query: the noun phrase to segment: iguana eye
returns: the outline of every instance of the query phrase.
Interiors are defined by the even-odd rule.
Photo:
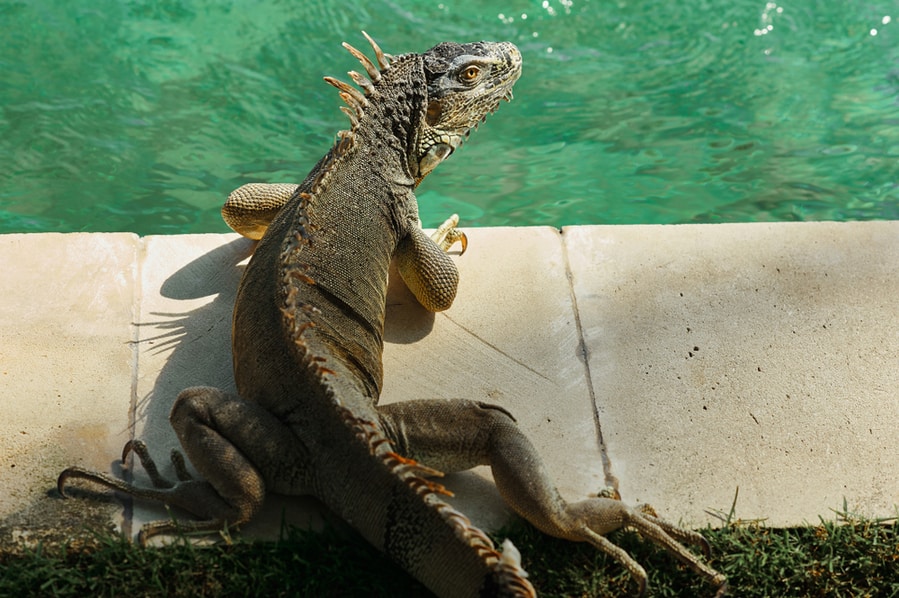
[[[465,68],[460,74],[460,79],[464,82],[471,82],[475,80],[478,76],[480,72],[480,68],[476,66],[472,65]]]

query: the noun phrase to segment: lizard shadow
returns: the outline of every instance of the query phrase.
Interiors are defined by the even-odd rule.
[[[152,455],[159,460],[163,476],[172,472],[162,461],[169,449],[179,447],[178,440],[168,421],[169,412],[176,397],[183,389],[193,386],[213,386],[228,392],[235,392],[230,352],[230,334],[231,314],[239,281],[244,268],[239,264],[252,254],[253,242],[239,238],[204,252],[157,283],[148,267],[144,276],[143,301],[147,308],[138,324],[138,371],[135,394],[134,415],[135,437],[146,442]],[[142,467],[131,467],[141,482]],[[179,309],[181,304],[192,306],[185,310]]]
[[[134,413],[135,437],[146,442],[163,475],[174,479],[173,468],[165,462],[171,449],[180,449],[180,444],[167,418],[175,399],[183,389],[193,386],[212,386],[229,393],[236,393],[231,354],[231,320],[238,287],[247,261],[255,247],[255,242],[242,238],[236,238],[199,255],[157,283],[150,277],[145,277],[144,295],[149,306],[139,323],[139,368]],[[388,292],[385,341],[391,343],[411,343],[426,336],[433,328],[434,314],[421,307],[392,264]],[[318,527],[323,520],[339,525],[316,500],[306,497],[282,497],[274,495],[268,498],[261,516],[243,528],[244,535],[276,537],[283,522],[305,527]],[[144,503],[134,503],[133,526],[135,532],[142,523],[169,517],[162,506]],[[132,465],[131,470],[138,484],[148,483],[141,467]],[[112,463],[113,471],[121,471],[122,462]],[[197,305],[182,311],[178,304],[193,305]]]
[[[158,289],[159,303],[166,305],[183,301],[196,301],[212,296],[210,301],[188,311],[150,311],[153,320],[139,322],[141,378],[153,375],[152,371],[144,373],[143,366],[152,370],[153,363],[162,360],[151,389],[143,394],[139,384],[136,411],[137,418],[145,421],[144,440],[149,443],[161,428],[169,438],[168,413],[175,398],[184,388],[203,385],[216,387],[227,392],[235,392],[231,354],[231,319],[238,286],[245,267],[244,263],[252,254],[256,243],[239,237],[200,255],[164,279]],[[386,342],[407,344],[422,339],[433,330],[435,315],[422,307],[407,288],[395,268],[391,265],[384,336]],[[144,290],[145,294],[155,293],[152,287]]]
[[[231,353],[231,324],[233,308],[245,261],[252,255],[255,243],[245,238],[237,238],[202,253],[173,272],[166,275],[164,264],[158,265],[160,276],[154,280],[151,270],[145,273],[143,295],[147,310],[142,312],[142,320],[139,324],[139,368],[134,409],[134,436],[146,443],[162,474],[171,480],[175,479],[173,466],[166,462],[170,450],[182,448],[169,422],[169,413],[177,395],[186,388],[194,386],[210,386],[235,394]],[[268,500],[264,510],[269,516],[242,528],[246,536],[277,537],[283,512],[297,510],[292,504],[278,504],[286,499],[275,497]],[[130,528],[135,533],[143,523],[172,517],[161,504],[135,500],[131,514]],[[132,463],[130,472],[136,484],[147,485],[149,481],[141,465]],[[291,523],[315,525],[320,517],[301,519],[285,516],[283,520]],[[112,468],[123,465],[118,461]],[[188,463],[189,471],[196,473]]]
[[[435,313],[424,308],[418,301],[402,279],[394,261],[390,262],[384,331],[384,343],[408,344],[421,340],[433,330],[435,319]]]
[[[436,313],[425,309],[405,283],[398,270],[395,260],[391,260],[388,276],[388,288],[387,292],[384,334],[384,343],[403,344],[409,344],[419,341],[430,334],[434,328]],[[461,256],[463,251],[451,251],[450,255]]]

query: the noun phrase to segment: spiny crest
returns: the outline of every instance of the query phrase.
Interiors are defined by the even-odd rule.
[[[308,193],[302,192],[298,195],[302,201],[301,208],[297,212],[294,219],[293,228],[294,234],[288,237],[283,245],[279,259],[279,263],[284,264],[288,263],[290,256],[303,246],[307,246],[311,244],[311,232],[314,228],[309,220],[306,208],[313,197]]]
[[[368,103],[365,94],[348,84],[338,79],[328,76],[323,79],[328,83],[337,88],[340,92],[340,97],[352,108],[356,111],[357,115],[361,117],[363,108],[367,107]]]
[[[362,34],[371,45],[376,56],[376,59],[381,70],[384,70],[388,68],[392,59],[393,61],[393,56],[383,52],[376,42],[363,30]]]
[[[315,319],[320,312],[315,306],[301,301],[299,286],[313,286],[317,283],[311,274],[311,266],[298,261],[299,253],[306,247],[312,244],[310,232],[313,228],[309,221],[305,208],[314,197],[307,193],[299,193],[303,202],[294,222],[294,233],[288,237],[282,247],[280,258],[281,267],[279,273],[283,298],[280,310],[284,327],[297,350],[299,358],[304,362],[309,362],[314,371],[320,376],[327,370],[312,356],[308,355],[305,335],[307,331],[316,327]]]
[[[502,595],[513,596],[517,598],[536,598],[536,591],[528,580],[526,571],[521,567],[519,551],[510,540],[506,539],[503,544],[503,553],[497,552],[491,540],[479,528],[475,527],[467,517],[444,501],[432,500],[441,516],[453,526],[457,537],[473,548],[485,564],[492,569],[495,577],[493,581],[502,591]]]
[[[324,77],[325,81],[339,90],[340,96],[349,107],[341,107],[342,111],[349,117],[352,127],[356,127],[363,114],[363,110],[368,106],[367,96],[374,92],[374,84],[381,81],[381,72],[389,67],[392,56],[384,53],[378,45],[364,30],[362,33],[374,50],[377,66],[362,52],[346,42],[342,44],[362,65],[368,75],[368,78],[356,71],[349,71],[348,74],[357,85],[362,88],[362,92],[346,83],[333,77]],[[339,136],[344,137],[346,132],[341,132]]]

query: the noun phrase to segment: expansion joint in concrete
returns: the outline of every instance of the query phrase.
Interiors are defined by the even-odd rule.
[[[607,452],[603,436],[596,396],[589,360],[589,349],[585,337],[578,307],[577,297],[574,287],[574,277],[569,258],[567,242],[564,231],[560,231],[565,272],[565,277],[567,281],[578,340],[577,349],[577,354],[583,365],[587,387],[590,399],[598,447],[601,456],[604,476],[604,482],[606,486],[618,490],[618,480],[612,470],[612,464]]]

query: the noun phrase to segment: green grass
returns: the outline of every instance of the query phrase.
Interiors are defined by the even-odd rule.
[[[139,548],[113,535],[98,536],[92,545],[52,555],[40,549],[24,555],[0,555],[0,596],[428,596],[427,591],[358,538],[332,529],[320,534],[290,528],[278,542],[227,541],[213,547],[197,547],[182,539],[164,548]],[[776,529],[757,523],[729,523],[722,528],[703,531],[712,546],[711,565],[729,576],[731,597],[899,596],[899,524],[894,520],[869,520],[843,513],[841,519],[800,528]],[[589,546],[552,539],[521,523],[496,537],[510,537],[522,552],[525,567],[541,596],[623,596],[634,592],[632,580],[614,561]],[[661,550],[632,532],[622,531],[609,536],[648,569],[651,596],[710,596],[713,592],[704,582]]]

